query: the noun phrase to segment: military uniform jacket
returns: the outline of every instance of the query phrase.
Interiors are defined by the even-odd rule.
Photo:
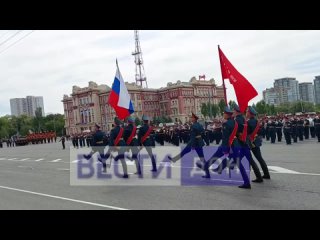
[[[203,136],[205,132],[203,127],[200,123],[196,122],[192,124],[190,131],[190,139],[188,143],[187,144],[188,147],[194,148],[199,147],[203,147],[205,144],[203,140]]]
[[[237,115],[235,119],[235,122],[236,120],[238,124],[238,128],[236,136],[237,136],[239,142],[240,144],[240,140],[239,139],[244,130],[244,126],[246,122],[244,117],[242,116],[244,115]]]
[[[248,125],[247,142],[249,144],[251,144],[249,146],[253,144],[257,147],[260,147],[262,145],[262,141],[260,136],[257,135],[252,143],[251,142],[250,138],[251,134],[253,134],[254,131],[258,123],[257,118],[256,120],[253,116],[253,118],[250,118],[247,123]]]
[[[114,142],[116,139],[120,131],[120,126],[115,126],[111,131],[110,133],[109,146],[115,146],[115,142]],[[123,139],[123,134],[118,144],[118,146],[126,146],[126,144],[124,140]]]
[[[130,137],[134,127],[133,124],[127,124],[129,125],[125,127],[123,135],[124,140],[126,143],[129,137]],[[138,142],[135,136],[134,136],[129,146],[138,146]]]
[[[235,120],[231,118],[230,118],[225,122],[223,123],[222,128],[222,142],[221,146],[225,149],[228,149],[230,147],[229,144],[229,140],[233,131],[235,127]],[[233,142],[232,146],[239,146],[239,143],[236,138]],[[239,129],[239,126],[238,127]]]
[[[100,130],[96,131],[93,135],[92,144],[92,146],[105,146],[103,141],[105,136],[105,133]]]
[[[155,146],[155,142],[154,142],[152,137],[151,134],[150,132],[150,134],[146,140],[145,140],[143,144],[141,142],[142,137],[146,134],[149,128],[149,124],[144,124],[139,130],[138,137],[138,141],[139,145],[148,146]]]

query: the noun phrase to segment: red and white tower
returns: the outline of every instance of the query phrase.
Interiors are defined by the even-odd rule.
[[[138,30],[136,30],[134,31],[135,43],[135,50],[132,54],[135,58],[136,72],[135,76],[136,82],[137,85],[143,87],[148,88],[147,79],[145,73],[143,62],[141,46],[140,45],[139,34]],[[145,84],[142,83],[146,82],[145,83]]]

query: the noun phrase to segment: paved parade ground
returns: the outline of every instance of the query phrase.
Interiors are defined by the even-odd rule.
[[[131,210],[150,209],[276,209],[320,209],[320,171],[319,144],[314,138],[303,142],[288,146],[283,143],[277,143],[273,145],[264,142],[261,153],[268,164],[272,180],[266,180],[262,183],[252,183],[252,190],[240,189],[236,186],[70,186],[70,162],[74,161],[70,157],[70,141],[66,143],[66,150],[62,150],[61,143],[42,144],[11,148],[0,148],[0,209],[103,209],[107,210],[114,209],[118,210],[127,209]],[[129,173],[135,172],[134,166],[129,165]],[[145,167],[144,172],[146,176],[151,172]],[[135,176],[131,174],[127,181],[134,180]],[[253,171],[250,179],[254,179]],[[179,164],[174,164],[177,169]]]

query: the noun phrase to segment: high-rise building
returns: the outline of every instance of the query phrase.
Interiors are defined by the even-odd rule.
[[[276,79],[274,82],[274,88],[277,93],[278,91],[279,97],[279,101],[280,105],[282,103],[295,102],[300,100],[299,87],[298,81],[294,78],[293,78],[285,77],[287,78]]]
[[[35,116],[35,111],[39,108],[41,108],[42,114],[43,117],[44,115],[44,110],[43,97],[41,96],[36,96],[38,97],[32,96],[28,96],[26,97],[28,109],[28,115],[31,116]]]
[[[38,97],[32,96],[28,96],[25,98],[18,98],[10,99],[11,114],[14,116],[26,115],[31,116],[35,116],[35,112],[37,108],[41,108],[42,114],[43,117],[44,115],[44,109],[43,98],[42,96]]]
[[[316,104],[320,104],[320,76],[315,76],[314,83],[314,90],[315,102]]]
[[[13,98],[15,99],[10,99],[10,101],[11,115],[16,116],[24,115],[28,115],[27,107],[27,103],[25,98]]]
[[[299,83],[299,86],[300,100],[307,102],[313,103],[315,102],[314,93],[314,87],[312,82],[307,82],[303,83]]]
[[[279,92],[277,92],[275,88],[267,88],[267,89],[263,91],[263,100],[264,100],[266,104],[278,106],[276,105],[279,105]]]

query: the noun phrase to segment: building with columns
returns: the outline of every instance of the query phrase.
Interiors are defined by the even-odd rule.
[[[184,123],[188,121],[192,111],[201,117],[201,105],[204,103],[213,103],[218,104],[219,100],[224,99],[224,92],[222,86],[217,86],[214,79],[208,80],[197,80],[194,76],[190,81],[186,82],[177,81],[176,83],[168,83],[167,86],[159,89],[143,88],[133,83],[126,83],[127,88],[134,106],[135,111],[134,116],[141,118],[143,114],[147,115],[152,118],[164,116],[169,117],[175,122],[179,122]],[[89,86],[84,88],[73,86],[73,90],[71,96],[64,95],[63,99],[64,109],[66,134],[80,133],[85,130],[94,130],[95,122],[102,126],[102,130],[107,131],[111,130],[114,118],[116,115],[112,107],[107,103],[111,89],[106,85],[98,85],[93,82],[89,82]]]

